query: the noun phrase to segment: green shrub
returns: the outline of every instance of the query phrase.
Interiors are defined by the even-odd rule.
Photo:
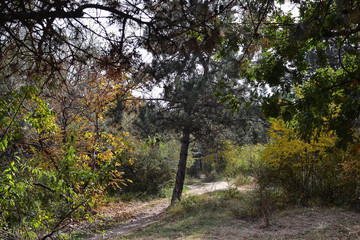
[[[177,202],[173,205],[168,208],[167,212],[172,216],[183,216],[199,212],[207,212],[212,211],[219,208],[225,208],[229,205],[229,201],[228,194],[224,191],[217,191],[215,192],[207,193],[200,195],[193,195],[187,196],[180,201]]]
[[[251,184],[253,182],[253,178],[249,176],[245,176],[242,174],[238,174],[240,175],[236,176],[234,183],[235,185],[239,187],[246,184]]]
[[[271,189],[262,189],[258,188],[259,189],[249,192],[245,195],[232,203],[230,209],[230,215],[235,218],[244,220],[249,221],[254,221],[260,219],[264,221],[265,226],[268,226],[270,223],[270,219],[272,212],[280,208],[285,204],[280,193]]]
[[[145,140],[134,140],[134,151],[132,155],[134,159],[132,162],[127,161],[128,157],[123,155],[124,160],[121,162],[120,171],[123,172],[123,177],[132,181],[122,188],[122,193],[134,193],[141,194],[141,197],[145,197],[149,195],[159,195],[163,193],[163,189],[170,185],[175,177],[177,162],[179,155],[178,142],[173,139],[168,139],[168,141],[160,142],[154,139],[149,139]]]
[[[80,217],[85,211],[85,202],[90,204],[91,200],[87,196],[75,193],[71,187],[67,179],[63,179],[59,172],[51,172],[39,167],[33,167],[29,166],[28,162],[16,157],[16,160],[10,163],[7,169],[3,170],[0,176],[0,229],[0,239],[38,239],[49,234],[53,237],[57,235],[59,231],[69,217]]]

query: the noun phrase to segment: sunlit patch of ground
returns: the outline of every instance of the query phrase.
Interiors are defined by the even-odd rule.
[[[164,216],[157,222],[137,232],[127,236],[126,239],[270,239],[356,239],[360,239],[360,213],[333,207],[329,208],[325,207],[300,207],[288,208],[276,211],[270,216],[270,225],[265,228],[263,219],[261,217],[252,221],[235,218],[232,213],[234,205],[239,204],[232,200],[226,200],[219,198],[215,194],[208,197],[201,196],[199,200],[194,200],[195,206],[178,206],[173,209],[170,208]]]
[[[106,229],[100,231],[85,239],[146,239],[255,239],[356,239],[360,239],[360,213],[335,207],[287,207],[276,210],[269,217],[270,226],[265,227],[264,220],[260,214],[253,213],[253,204],[251,196],[255,196],[251,186],[245,186],[239,190],[231,189],[222,181],[217,184],[207,184],[191,187],[182,202],[168,208],[170,199],[164,199],[145,202],[125,203],[117,202],[111,203],[98,209],[100,215],[104,217],[104,221],[109,225]]]

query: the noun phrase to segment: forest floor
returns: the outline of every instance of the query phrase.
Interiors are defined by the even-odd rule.
[[[174,207],[169,208],[170,200],[164,199],[142,202],[125,203],[121,202],[113,202],[96,210],[102,217],[92,224],[97,233],[89,236],[89,225],[81,231],[87,235],[78,232],[80,226],[77,226],[78,235],[73,235],[73,239],[86,239],[90,240],[107,239],[123,240],[128,239],[360,239],[360,213],[335,207],[296,207],[275,211],[269,216],[270,224],[266,228],[262,217],[245,219],[239,215],[244,215],[244,204],[251,208],[251,202],[245,201],[243,196],[251,194],[253,185],[246,185],[236,190],[240,194],[237,198],[227,197],[234,194],[228,182],[224,181],[209,183],[196,183],[188,186],[188,190],[184,195],[184,201]],[[245,216],[252,214],[245,210]]]
[[[165,211],[170,206],[170,198],[162,199],[144,202],[132,202],[134,203],[115,202],[111,203],[107,206],[103,206],[96,210],[100,216],[101,214],[102,223],[98,220],[92,225],[99,225],[103,225],[103,231],[85,239],[87,240],[108,239],[122,239],[121,237],[140,230],[144,228],[148,225],[156,222],[160,220]],[[201,183],[196,183],[191,185],[187,185],[188,190],[183,193],[183,198],[192,195],[198,195],[214,191],[225,190],[229,188],[229,182],[225,181],[217,181],[219,182]],[[245,191],[250,188],[249,186],[242,188]],[[83,227],[89,228],[88,224]]]

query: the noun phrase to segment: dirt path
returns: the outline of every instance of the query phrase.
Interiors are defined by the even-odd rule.
[[[184,193],[184,196],[191,195],[198,195],[210,192],[221,190],[225,190],[229,188],[230,187],[234,187],[228,183],[230,182],[224,181],[219,181],[217,182],[203,183],[200,185],[186,185],[191,189]],[[246,191],[251,190],[255,187],[251,185],[244,185],[241,187],[237,187],[237,189],[241,191]]]
[[[170,199],[162,199],[143,203],[135,204],[131,212],[131,216],[129,219],[122,223],[113,227],[109,230],[101,234],[97,234],[87,239],[87,240],[110,239],[118,239],[131,233],[139,230],[145,227],[151,223],[158,221],[163,212],[169,207],[170,203]],[[184,196],[195,195],[199,195],[208,192],[227,189],[229,187],[229,183],[225,181],[220,181],[218,182],[206,183],[199,185],[189,185],[190,190],[185,193],[184,192]],[[108,207],[113,210],[111,218],[116,218],[116,216],[121,214],[124,209],[113,206]]]

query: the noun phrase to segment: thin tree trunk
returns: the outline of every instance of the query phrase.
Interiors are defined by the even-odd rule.
[[[198,177],[199,169],[199,159],[196,159],[193,165],[193,175],[196,177]]]
[[[95,118],[95,134],[93,143],[93,147],[91,155],[92,156],[92,160],[91,171],[94,171],[96,167],[96,148],[97,142],[99,138],[100,134],[99,133],[99,117],[97,112],[96,111]]]
[[[218,153],[218,146],[216,142],[214,142],[215,152],[216,161],[217,169],[217,173],[221,172],[220,171],[220,165]]]
[[[221,171],[221,165],[223,162],[223,153],[222,155],[223,151],[223,142],[221,142],[220,145],[220,150],[219,148],[220,154],[219,159],[219,163],[218,168],[220,174]]]
[[[190,142],[190,130],[186,129],[183,130],[183,135],[181,143],[181,147],[180,156],[177,173],[176,176],[175,185],[171,201],[171,204],[173,204],[177,201],[180,201],[181,199],[185,177],[186,166],[188,151],[189,146]]]

